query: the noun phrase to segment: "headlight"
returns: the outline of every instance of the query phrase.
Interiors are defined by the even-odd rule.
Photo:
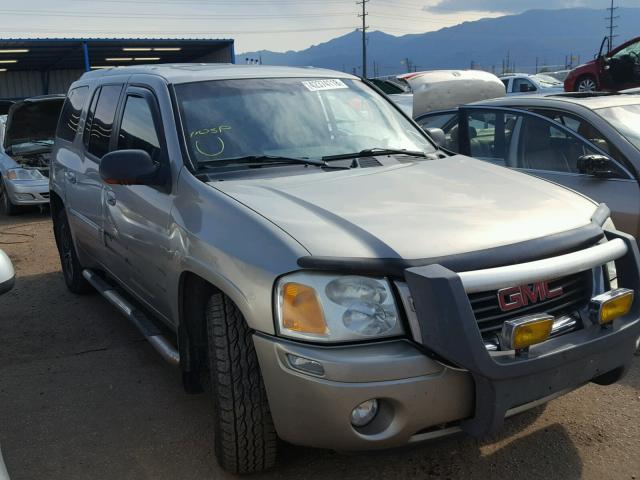
[[[40,171],[36,169],[15,168],[7,171],[6,177],[10,180],[42,180],[46,178],[42,175]]]
[[[279,333],[283,336],[314,341],[337,342],[354,341],[403,335],[404,331],[389,283],[387,279],[355,276],[340,276],[316,273],[298,272],[285,276],[277,282],[275,294],[276,311]]]

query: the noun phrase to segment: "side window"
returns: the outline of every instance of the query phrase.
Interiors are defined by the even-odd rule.
[[[590,123],[583,119],[573,115],[564,112],[548,110],[535,111],[565,126],[575,132],[606,153],[619,162],[624,163],[624,156],[612,143],[607,140],[603,134]]]
[[[517,154],[512,160],[517,168],[567,173],[580,173],[577,166],[579,157],[586,155],[599,154],[596,150],[566,130],[557,127],[552,123],[544,119],[528,115],[522,115],[520,123],[520,133]],[[624,176],[621,170],[617,170],[618,176]]]
[[[76,135],[81,114],[89,91],[89,87],[79,87],[70,91],[62,109],[57,127],[56,136],[61,139],[72,142]]]
[[[512,91],[518,93],[522,93],[538,91],[536,87],[532,82],[527,79],[523,78],[518,78],[513,80],[513,86]]]
[[[502,79],[502,81],[504,85],[507,92],[508,94],[509,92],[509,79]]]
[[[445,148],[453,152],[459,153],[460,147],[458,143],[458,131],[457,112],[444,112],[446,113],[433,114],[419,118],[416,121],[421,128],[425,131],[430,128],[438,128],[444,131],[446,138]]]
[[[445,130],[449,122],[456,116],[456,112],[448,112],[446,113],[436,114],[423,117],[417,120],[417,122],[421,128],[425,129],[430,128],[439,128]]]
[[[131,95],[127,97],[124,110],[118,138],[117,149],[138,149],[146,151],[155,162],[159,162],[161,153],[159,140],[151,108],[147,100],[143,97]]]
[[[92,117],[88,146],[88,152],[101,159],[109,150],[110,140],[117,107],[120,94],[122,89],[122,85],[107,85],[102,87],[98,97],[94,115]]]
[[[87,114],[83,135],[83,143],[86,149],[88,147],[91,129],[92,124],[95,116],[96,105],[100,94],[101,88],[97,88],[94,92]]]
[[[506,126],[505,115],[500,112],[471,111],[467,117],[469,136],[469,152],[472,157],[488,161],[503,166],[505,165],[505,145],[514,126]]]

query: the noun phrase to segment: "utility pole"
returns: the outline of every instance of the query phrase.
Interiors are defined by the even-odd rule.
[[[608,39],[609,37],[608,53],[610,53],[613,48],[613,41],[615,36],[614,31],[617,27],[617,25],[614,25],[614,20],[620,17],[615,15],[615,11],[619,8],[614,6],[614,0],[611,0],[611,4],[609,9],[609,16],[605,19],[609,21],[609,29],[608,27],[609,32]]]
[[[368,15],[366,7],[367,3],[371,0],[364,0],[355,3],[358,5],[362,5],[362,13],[357,16],[362,18],[362,57],[363,61],[362,66],[362,77],[366,79],[367,77],[367,56],[366,33],[368,27],[366,23],[366,18]]]

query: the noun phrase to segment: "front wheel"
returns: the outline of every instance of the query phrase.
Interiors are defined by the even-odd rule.
[[[244,474],[263,471],[270,468],[275,464],[277,439],[253,342],[252,333],[236,305],[227,297],[219,292],[211,296],[206,306],[206,314],[210,371],[214,404],[215,451],[219,464],[226,470],[235,474]]]
[[[81,273],[83,269],[79,262],[75,249],[65,210],[63,207],[54,219],[54,234],[59,253],[63,275],[68,289],[72,292],[78,294],[90,293],[93,289]]]
[[[587,75],[580,78],[576,84],[575,90],[579,92],[592,92],[597,90],[598,86],[595,78],[591,75]]]
[[[18,206],[12,203],[4,185],[1,181],[0,183],[0,210],[4,215],[11,216],[18,214],[20,210]]]

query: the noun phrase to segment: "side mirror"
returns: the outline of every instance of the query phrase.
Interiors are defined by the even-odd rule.
[[[438,128],[427,128],[426,131],[429,136],[434,142],[437,146],[442,147],[446,147],[446,134],[442,129]]]
[[[12,289],[15,281],[15,272],[11,261],[4,251],[0,250],[0,295],[5,293]]]
[[[594,154],[592,155],[585,155],[578,158],[577,166],[580,173],[602,178],[606,178],[612,176],[611,159],[603,155]]]
[[[123,185],[159,185],[159,165],[152,160],[150,155],[145,150],[119,150],[108,153],[102,158],[99,169],[101,178],[108,184]]]

